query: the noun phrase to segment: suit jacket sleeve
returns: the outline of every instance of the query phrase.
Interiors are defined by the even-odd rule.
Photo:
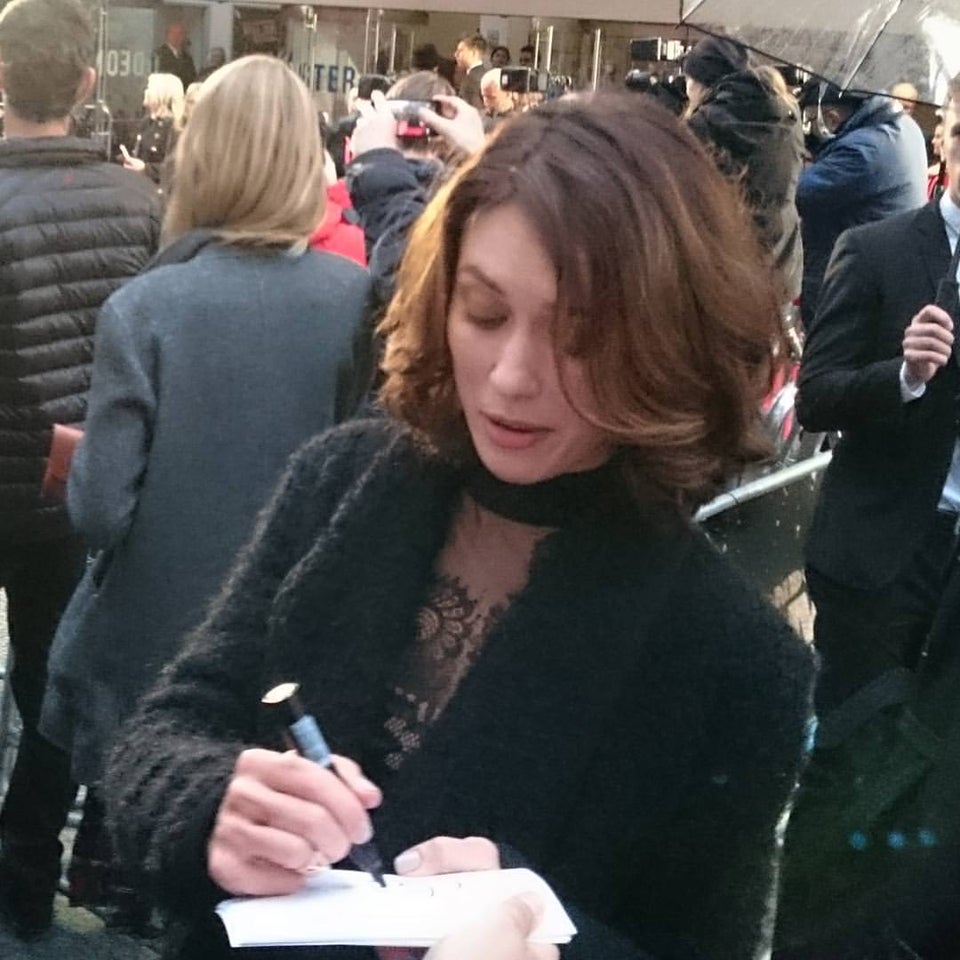
[[[459,92],[461,99],[473,106],[482,112],[484,106],[481,89],[481,81],[483,74],[483,70],[474,68],[470,71],[465,76]]]
[[[808,331],[800,373],[797,406],[798,417],[805,428],[815,431],[869,429],[899,427],[904,421],[907,410],[900,393],[899,373],[903,356],[877,357],[875,344],[883,321],[882,281],[880,274],[885,268],[884,258],[874,245],[865,242],[862,230],[845,232],[839,239],[828,267],[815,318]]]

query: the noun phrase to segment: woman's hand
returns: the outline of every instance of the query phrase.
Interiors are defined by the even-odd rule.
[[[407,850],[396,857],[394,865],[397,874],[402,876],[419,877],[450,873],[500,869],[499,850],[493,842],[485,838],[473,837],[462,839],[447,837],[435,837]]]
[[[540,921],[543,909],[540,900],[530,893],[511,897],[487,916],[447,937],[428,951],[425,960],[558,960],[559,949],[553,945],[531,944],[528,939]]]
[[[382,92],[374,91],[370,101],[358,100],[356,104],[359,114],[354,131],[350,139],[350,145],[354,158],[375,149],[386,149],[401,150],[397,134],[398,124]]]
[[[486,136],[481,115],[475,108],[461,99],[451,96],[438,96],[434,98],[444,107],[442,114],[428,108],[422,108],[420,112],[421,118],[431,129],[442,136],[454,147],[468,153],[476,152],[485,144]]]
[[[527,939],[537,924],[542,910],[538,901],[515,897],[503,904],[497,911],[438,943],[427,953],[426,960],[554,960],[558,955],[554,947],[528,944]],[[465,838],[435,837],[403,852],[393,861],[397,875],[412,877],[500,869],[499,849],[489,839],[478,837]],[[380,960],[408,960],[412,955],[409,950],[393,948],[378,948]]]
[[[120,151],[124,168],[136,172],[143,172],[146,167],[145,162],[138,158],[131,156],[124,144],[120,144]]]
[[[235,895],[281,895],[299,890],[309,872],[344,859],[353,845],[369,841],[374,832],[367,811],[379,805],[383,797],[378,787],[365,778],[358,765],[343,757],[334,758],[338,775],[291,752],[283,754],[261,749],[248,749],[239,755],[208,844],[207,867],[210,878],[226,891]]]

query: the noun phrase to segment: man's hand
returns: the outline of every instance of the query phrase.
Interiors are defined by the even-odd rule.
[[[399,151],[401,147],[397,134],[397,121],[390,109],[382,92],[374,91],[370,101],[357,99],[356,105],[360,115],[350,140],[351,151],[355,157],[376,149],[391,149]]]
[[[531,944],[528,939],[539,923],[542,913],[542,904],[533,894],[525,894],[510,898],[487,916],[449,936],[432,948],[426,955],[426,960],[556,960],[559,956],[558,948],[552,945]]]
[[[429,108],[422,108],[420,112],[421,119],[434,131],[444,137],[452,146],[469,154],[477,151],[484,145],[486,136],[481,115],[474,107],[459,98],[451,96],[438,96],[434,98],[443,106],[443,115]]]
[[[937,372],[950,361],[954,342],[953,321],[945,311],[933,305],[927,305],[912,319],[904,334],[903,349],[905,368],[904,374],[907,386],[913,390],[929,382]]]
[[[240,753],[208,843],[207,862],[208,874],[221,888],[235,895],[282,895],[298,890],[311,870],[344,859],[353,845],[370,841],[373,831],[367,811],[379,805],[382,799],[379,789],[364,777],[358,765],[344,758],[335,758],[337,774],[291,752],[284,754],[261,749],[249,749]]]

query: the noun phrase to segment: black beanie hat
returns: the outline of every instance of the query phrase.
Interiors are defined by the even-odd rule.
[[[748,54],[743,46],[727,38],[708,36],[698,42],[684,60],[683,69],[686,75],[708,87],[712,86],[724,76],[746,69],[749,64]]]

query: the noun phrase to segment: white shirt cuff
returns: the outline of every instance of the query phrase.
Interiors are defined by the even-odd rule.
[[[908,384],[906,378],[906,363],[904,362],[901,366],[899,375],[900,391],[903,402],[907,403],[920,398],[924,395],[926,386],[925,382],[912,389]]]

